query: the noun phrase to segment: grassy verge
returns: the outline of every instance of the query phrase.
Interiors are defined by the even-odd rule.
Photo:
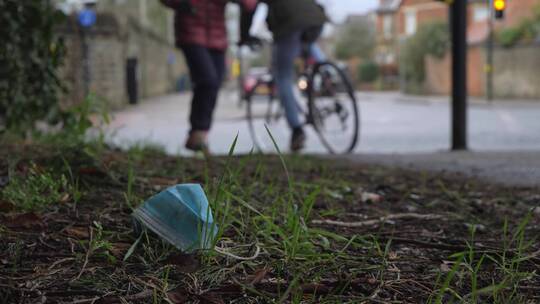
[[[297,156],[286,157],[251,155],[200,160],[166,156],[155,147],[148,149],[142,146],[123,152],[80,145],[76,147],[4,143],[0,150],[0,204],[0,302],[33,303],[44,300],[53,302],[102,303],[372,303],[452,303],[532,303],[539,300],[540,248],[538,242],[540,215],[532,207],[539,204],[538,189],[518,189],[488,185],[458,176],[438,175],[349,164]],[[193,182],[203,184],[220,228],[215,250],[185,255],[151,234],[133,235],[130,213],[147,198],[170,185]]]

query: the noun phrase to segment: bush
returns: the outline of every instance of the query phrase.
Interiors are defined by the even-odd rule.
[[[514,45],[519,41],[520,41],[523,35],[522,29],[519,27],[512,27],[510,28],[502,29],[497,35],[497,39],[500,44],[505,47],[510,47]]]
[[[358,69],[358,75],[361,82],[370,83],[374,82],[378,78],[379,74],[379,69],[377,64],[371,61],[368,61],[361,64]]]
[[[54,26],[63,19],[63,15],[55,10],[50,1],[36,1],[0,0],[0,60],[0,117],[6,128],[17,133],[23,134],[32,129],[36,121],[43,120],[54,122],[60,118],[60,110],[58,104],[58,98],[63,89],[57,74],[57,69],[61,65],[65,49],[60,39],[54,35]]]
[[[501,29],[496,35],[497,42],[501,44],[504,47],[511,47],[515,45],[520,42],[528,42],[538,40],[540,39],[540,6],[537,6],[534,10],[533,16],[531,18],[523,19],[517,26]]]
[[[401,72],[408,86],[415,87],[419,87],[425,79],[425,56],[431,55],[441,59],[446,54],[450,45],[450,36],[447,23],[441,22],[429,24],[420,27],[416,34],[411,37],[405,42],[402,53],[401,62]]]

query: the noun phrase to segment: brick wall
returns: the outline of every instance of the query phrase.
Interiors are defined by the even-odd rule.
[[[435,21],[448,21],[448,7],[445,3],[438,2],[431,0],[404,0],[401,5],[399,10],[397,19],[398,21],[398,32],[401,37],[406,35],[405,29],[406,23],[406,14],[408,11],[412,11],[416,12],[417,28],[423,24],[428,23]]]
[[[507,0],[507,7],[505,11],[505,15],[504,19],[496,21],[496,28],[508,27],[517,25],[524,19],[532,16],[536,7],[540,7],[540,0]]]
[[[512,48],[496,48],[494,54],[494,96],[500,98],[511,98],[540,99],[540,55],[540,45],[530,45],[528,46],[519,46]],[[449,95],[451,91],[451,59],[449,53],[442,59],[438,59],[431,57],[426,58],[426,74],[425,89],[427,94],[436,94]],[[468,54],[468,80],[467,87],[471,96],[485,96],[485,50],[483,46],[470,46]]]
[[[140,98],[155,96],[165,94],[174,90],[177,79],[187,73],[182,54],[165,39],[151,31],[142,27],[136,20],[132,19],[122,22],[114,14],[98,14],[98,24],[87,34],[90,74],[90,92],[106,100],[112,108],[119,108],[128,103],[126,70],[127,58],[134,58],[138,59],[138,92]],[[67,58],[61,72],[62,77],[67,85],[68,91],[63,100],[63,105],[72,105],[84,100],[84,90],[82,34],[73,17],[58,33],[64,37],[67,50]]]
[[[518,46],[508,49],[497,49],[494,55],[494,78],[495,96],[506,98],[525,98],[540,99],[540,45],[533,45],[531,46]]]

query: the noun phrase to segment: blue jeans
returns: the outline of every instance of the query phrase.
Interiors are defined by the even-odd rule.
[[[281,39],[274,42],[273,51],[273,72],[280,100],[285,112],[288,123],[291,128],[297,128],[302,126],[299,116],[298,102],[294,93],[294,88],[296,84],[296,79],[294,71],[294,60],[300,55],[302,46],[301,37],[302,31],[296,31]],[[325,60],[324,55],[317,45],[313,44],[310,48],[311,54],[318,62]]]

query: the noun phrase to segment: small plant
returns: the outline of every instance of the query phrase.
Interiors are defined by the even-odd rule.
[[[7,187],[2,192],[2,197],[13,204],[19,210],[28,212],[33,211],[41,211],[51,205],[62,201],[65,196],[68,195],[65,191],[68,187],[68,182],[64,174],[58,177],[53,175],[51,172],[42,170],[34,164],[30,167],[27,175],[23,176],[18,174],[12,177]]]
[[[132,162],[129,163],[126,190],[124,193],[124,199],[128,208],[131,210],[133,210],[138,207],[141,202],[141,200],[137,195],[135,192],[135,181],[136,177]]]
[[[450,257],[455,260],[452,268],[442,281],[440,275],[436,284],[437,288],[429,303],[444,303],[457,301],[463,303],[524,303],[518,292],[519,286],[537,274],[533,271],[529,271],[522,265],[531,259],[531,256],[525,254],[526,250],[530,249],[536,240],[526,240],[525,231],[532,217],[532,211],[517,225],[514,233],[509,232],[508,221],[505,220],[503,231],[503,247],[501,252],[483,252],[475,248],[474,236],[476,231],[472,228],[471,232],[471,242],[467,244],[467,250],[454,254]],[[498,275],[493,276],[490,283],[483,282],[483,287],[479,278],[481,272],[494,267]],[[466,284],[462,279],[470,277],[470,293],[461,295],[455,285]]]

